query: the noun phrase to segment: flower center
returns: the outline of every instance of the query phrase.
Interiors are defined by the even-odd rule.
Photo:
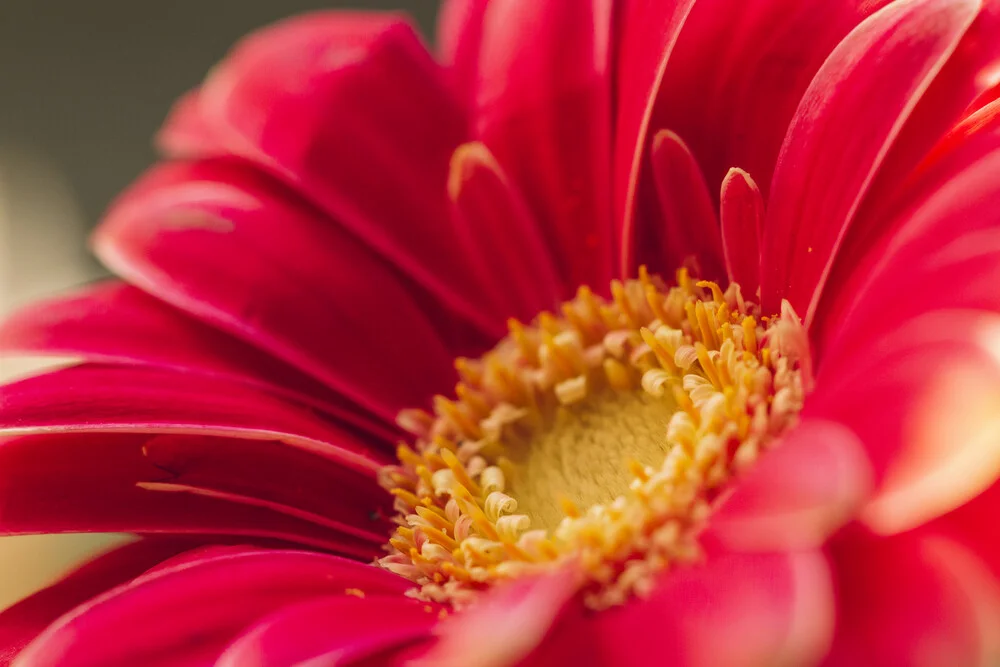
[[[642,269],[637,280],[611,283],[612,300],[605,301],[584,288],[555,315],[542,312],[531,326],[511,320],[509,335],[479,360],[459,359],[455,401],[436,396],[434,412],[404,411],[399,422],[415,436],[415,444],[398,446],[399,465],[384,468],[380,482],[394,495],[398,526],[380,565],[415,581],[425,598],[462,605],[495,582],[573,559],[580,565],[587,604],[597,609],[646,593],[658,572],[695,563],[702,556],[697,539],[726,485],[795,423],[809,378],[808,345],[798,319],[786,303],[780,316],[766,318],[732,285],[725,291],[712,282],[694,282],[682,268],[672,288]]]

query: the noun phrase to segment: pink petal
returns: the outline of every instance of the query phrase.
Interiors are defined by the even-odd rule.
[[[860,534],[834,543],[831,553],[838,589],[838,625],[831,653],[824,664],[829,666],[869,664],[874,665],[984,665],[984,639],[973,591],[968,589],[968,571],[956,557],[962,552],[959,546],[912,535],[880,540]]]
[[[611,74],[609,69],[612,10],[609,0],[557,0],[539,3],[516,0],[495,0],[489,4],[484,19],[479,67],[476,132],[523,194],[542,227],[551,252],[556,259],[564,281],[565,295],[583,283],[602,290],[613,274],[611,249],[614,243],[610,214]]]
[[[773,179],[763,247],[762,304],[766,311],[777,312],[781,299],[787,298],[798,311],[804,313],[807,324],[812,321],[820,293],[841,240],[875,174],[917,102],[954,51],[979,9],[979,0],[916,0],[887,6],[867,19],[832,52],[805,94],[785,138]]]
[[[111,367],[84,365],[33,377],[3,386],[0,402],[0,435],[79,432],[183,433],[279,440],[370,476],[391,459],[374,451],[370,444],[298,407],[242,386],[224,381],[141,367]]]
[[[444,347],[436,330],[395,271],[342,230],[265,177],[233,162],[170,163],[153,170],[118,202],[96,234],[95,248],[105,263],[125,279],[186,312],[234,334],[310,374],[384,418],[393,419],[399,409],[421,405],[435,392],[447,389],[453,380],[452,353]],[[401,383],[400,372],[410,379]]]
[[[475,93],[478,86],[479,60],[483,29],[483,20],[489,0],[445,0],[439,7],[436,33],[439,58],[442,63],[447,66],[453,82],[462,97],[469,100],[470,105],[474,104]]]
[[[144,454],[144,446],[156,448],[156,439],[137,434],[83,434],[34,436],[0,441],[0,534],[91,532],[165,533],[174,535],[243,536],[257,540],[279,540],[369,559],[378,553],[384,524],[375,520],[386,504],[384,498],[360,495],[349,505],[320,522],[311,517],[286,511],[275,503],[251,503],[245,498],[169,493],[149,490],[143,485],[169,482],[177,473],[161,467]],[[203,448],[188,455],[196,463],[176,462],[182,474],[198,474],[197,455],[213,458],[212,439],[202,437]],[[225,487],[225,479],[204,477],[196,478],[203,484]],[[270,483],[294,486],[295,478],[279,477]],[[343,476],[330,475],[331,486],[337,484]],[[266,485],[255,493],[268,497]]]
[[[661,130],[654,138],[651,158],[655,183],[662,217],[645,216],[633,227],[635,238],[625,241],[633,243],[636,266],[645,264],[656,273],[671,275],[676,268],[694,261],[697,266],[697,275],[708,278],[719,277],[722,273],[723,255],[719,224],[708,188],[693,156],[681,137],[668,130]]]
[[[440,608],[420,601],[398,596],[366,596],[362,599],[351,596],[327,597],[304,602],[286,608],[254,625],[231,644],[218,659],[214,667],[268,667],[274,665],[299,665],[311,660],[324,664],[345,664],[413,642],[428,635],[438,620]]]
[[[721,233],[727,273],[731,282],[738,282],[744,294],[749,297],[758,294],[760,282],[760,246],[764,214],[764,206],[761,194],[754,180],[742,169],[732,168],[722,182],[720,205]]]
[[[329,412],[345,422],[390,441],[397,437],[395,430],[314,379],[246,344],[192,318],[135,288],[116,281],[107,281],[46,301],[37,302],[17,312],[0,323],[0,351],[71,356],[98,362],[147,364],[156,367],[221,378],[253,386]]]
[[[1000,253],[1000,187],[995,176],[1000,167],[1000,100],[986,105],[953,129],[908,183],[906,190],[911,193],[895,210],[884,210],[892,234],[873,246],[864,258],[856,258],[851,274],[834,276],[843,282],[831,284],[829,298],[824,299],[816,333],[822,347],[845,350],[862,340],[923,312],[943,308],[973,308],[1000,311],[1000,293],[995,289]]]
[[[871,186],[871,191],[857,216],[858,222],[849,229],[840,253],[845,259],[835,265],[830,281],[838,281],[855,268],[858,257],[883,238],[891,234],[894,217],[885,210],[901,201],[921,198],[926,193],[920,187],[912,187],[910,176],[916,167],[923,168],[941,152],[942,145],[954,139],[955,131],[942,142],[941,138],[972,110],[979,110],[991,100],[991,87],[1000,82],[1000,40],[995,39],[1000,27],[1000,1],[984,0],[981,10],[948,61],[920,99],[892,147]]]
[[[485,145],[475,142],[462,145],[454,154],[448,186],[458,233],[474,262],[486,287],[495,290],[494,298],[500,303],[505,314],[529,321],[540,311],[553,309],[558,303],[561,290],[560,281],[536,224],[520,194]]]
[[[171,568],[162,568],[111,591],[67,614],[47,629],[19,657],[15,665],[105,666],[186,664],[186,658],[215,655],[248,625],[280,608],[316,597],[340,594],[352,587],[370,594],[401,594],[410,583],[379,569],[327,555],[292,551],[245,551],[181,564]]]
[[[504,667],[517,664],[537,648],[578,589],[577,571],[571,566],[537,577],[522,577],[497,588],[472,606],[449,618],[438,627],[439,642],[413,667]]]
[[[212,131],[203,155],[238,154],[274,174],[322,208],[333,219],[449,307],[452,313],[488,329],[503,325],[484,309],[464,279],[469,269],[449,233],[444,188],[450,154],[468,135],[467,114],[449,89],[446,72],[435,63],[407,21],[390,14],[329,12],[309,14],[285,21],[247,37],[208,77],[197,96],[198,124]],[[175,123],[192,126],[191,111],[182,107],[176,120],[169,120],[161,138],[168,152],[190,155],[189,144],[173,145]]]
[[[766,200],[778,152],[792,116],[810,81],[837,43],[865,16],[889,1],[767,0],[698,0],[690,13],[667,65],[657,94],[650,129],[669,128],[684,138],[696,157],[714,196],[730,166],[740,166],[755,177]]]
[[[78,605],[141,574],[157,563],[197,544],[191,540],[156,538],[147,538],[115,548],[94,558],[52,585],[0,612],[0,665],[7,666],[22,649],[55,620]]]
[[[157,137],[157,144],[174,156],[195,158],[206,154],[221,155],[227,152],[221,137],[217,137],[215,131],[203,113],[201,107],[200,90],[196,89],[186,93],[175,102],[170,112],[167,123],[160,131]]]
[[[757,463],[737,484],[734,492],[712,516],[709,530],[731,548],[741,550],[821,547],[827,538],[851,519],[866,499],[870,490],[871,474],[864,449],[853,433],[837,423],[806,419],[800,424]]]
[[[993,526],[1000,510],[1000,483],[994,483],[990,488],[961,506],[931,522],[920,529],[925,534],[943,537],[950,542],[957,544],[978,559],[994,581],[1000,581],[1000,540],[994,530],[984,530],[984,526]],[[999,623],[994,627],[1000,627]]]
[[[598,615],[588,630],[600,634],[606,655],[614,657],[608,664],[625,664],[636,667],[662,665],[667,656],[672,666],[758,666],[811,664],[825,652],[832,630],[834,600],[827,564],[820,554],[808,551],[785,554],[719,554],[701,566],[682,567],[664,576],[663,582],[647,600],[636,600]]]
[[[893,533],[913,528],[964,503],[990,486],[1000,473],[1000,419],[995,408],[1000,402],[1000,315],[973,311],[938,311],[901,323],[897,328],[853,348],[829,354],[823,361],[815,392],[806,403],[805,413],[839,421],[854,431],[865,445],[877,477],[877,489],[863,516],[878,532]]]
[[[153,488],[153,484],[181,486],[251,499],[258,505],[270,507],[379,544],[387,541],[388,522],[381,518],[392,515],[390,498],[384,490],[371,480],[359,476],[337,463],[279,442],[269,441],[167,435],[151,438],[144,443],[143,453],[159,470],[170,473],[142,483],[143,488]]]
[[[613,217],[619,237],[619,273],[626,276],[636,264],[630,240],[636,236],[633,226],[643,217],[635,211],[641,202],[637,198],[638,184],[644,168],[642,161],[646,150],[654,101],[668,60],[691,10],[697,0],[681,0],[665,3],[654,0],[639,0],[621,5],[619,38],[616,42],[615,84],[618,91],[614,116],[616,123],[613,150]]]

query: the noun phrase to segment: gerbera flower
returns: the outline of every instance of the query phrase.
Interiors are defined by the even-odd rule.
[[[143,535],[0,615],[0,637],[16,665],[569,664],[983,664],[998,659],[1000,543],[991,530],[998,508],[1000,365],[1000,7],[977,0],[686,0],[449,2],[443,9],[437,59],[429,54],[405,19],[389,15],[321,14],[294,19],[246,39],[172,114],[159,139],[167,158],[120,198],[95,236],[96,253],[120,278],[26,309],[0,329],[5,351],[77,356],[84,363],[3,387],[0,528],[6,533],[112,531]]]

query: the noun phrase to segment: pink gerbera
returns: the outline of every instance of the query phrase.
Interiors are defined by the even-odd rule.
[[[1000,660],[1000,540],[992,532],[1000,498],[1000,6],[995,0],[452,0],[443,7],[437,59],[398,16],[331,13],[293,19],[247,38],[173,113],[159,138],[166,157],[115,203],[95,238],[96,254],[120,277],[23,310],[0,327],[4,352],[71,355],[82,363],[4,386],[0,405],[0,532],[128,532],[141,536],[0,615],[0,655],[17,665],[703,665],[974,665]]]

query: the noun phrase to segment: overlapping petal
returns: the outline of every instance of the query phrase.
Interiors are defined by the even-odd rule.
[[[189,539],[165,538],[148,538],[115,548],[97,557],[76,569],[54,584],[34,594],[0,613],[0,665],[9,665],[18,653],[50,624],[76,606],[141,574],[158,563],[196,545],[196,541]]]
[[[875,175],[916,104],[953,53],[979,12],[980,0],[911,0],[891,4],[862,22],[829,56],[805,93],[788,130],[779,156],[770,194],[762,253],[762,305],[767,312],[777,312],[782,299],[788,299],[808,324],[813,319],[822,287],[828,277],[835,254]]]
[[[995,407],[1000,399],[1000,315],[979,311],[937,311],[904,322],[883,335],[873,337],[865,346],[829,354],[824,363],[837,371],[822,370],[805,412],[841,422],[853,430],[864,444],[878,481],[878,493],[866,511],[866,520],[883,532],[906,530],[955,508],[991,486],[1000,472],[1000,424]]]
[[[246,549],[161,568],[112,590],[58,620],[19,656],[13,665],[101,666],[147,664],[208,663],[249,624],[285,605],[325,595],[342,595],[348,587],[371,594],[400,594],[406,589],[406,581],[376,568],[327,555],[305,552]],[[202,601],[196,607],[189,604],[192,594]],[[160,647],[171,646],[170,655],[164,655]]]
[[[323,597],[289,606],[262,620],[233,641],[218,658],[214,667],[268,667],[274,665],[297,665],[312,661],[317,664],[353,664],[366,658],[378,656],[381,661],[388,660],[393,650],[427,637],[439,618],[440,607],[401,596],[367,595],[359,598],[355,595]]]
[[[283,22],[246,38],[208,77],[198,92],[183,101],[160,135],[167,152],[187,157],[239,155],[278,177],[324,211],[333,225],[342,226],[447,306],[453,315],[488,329],[503,323],[483,308],[472,285],[463,279],[469,268],[449,229],[444,183],[452,150],[469,138],[466,111],[449,86],[444,70],[432,59],[409,23],[399,15],[331,12],[309,14]]]
[[[372,434],[373,438],[393,438],[395,434],[387,425],[314,378],[283,363],[267,353],[184,314],[136,288],[117,281],[106,281],[45,301],[37,302],[6,318],[0,325],[0,349],[5,353],[16,353],[71,356],[94,362],[139,364],[226,379],[258,388],[328,412],[336,418]]]
[[[95,244],[98,255],[124,279],[198,318],[222,328],[315,377],[389,421],[400,408],[424,404],[429,393],[447,388],[451,381],[451,352],[395,271],[349,234],[268,178],[232,160],[195,163],[168,163],[152,171],[118,202],[97,232]],[[407,368],[410,380],[401,382],[398,369]]]
[[[207,437],[187,445],[188,449],[168,459],[161,449],[171,446],[149,436],[106,433],[33,436],[0,441],[0,534],[87,532],[117,532],[205,536],[242,536],[263,540],[278,540],[365,558],[375,556],[384,537],[379,514],[387,503],[371,482],[367,493],[359,492],[350,504],[322,516],[309,511],[314,505],[297,506],[293,490],[277,496],[272,486],[283,483],[293,489],[291,478],[272,479],[269,485],[260,482],[266,470],[240,481],[236,488],[230,478],[236,470],[215,471],[207,461],[234,449]],[[187,488],[204,492],[170,493],[156,485],[187,483]],[[272,463],[252,450],[245,452],[248,466]],[[332,484],[339,480],[356,489],[359,485],[342,474],[329,474],[328,481]],[[322,464],[313,460],[312,465],[322,472]],[[160,465],[165,459],[174,469]]]
[[[539,224],[563,278],[564,298],[582,284],[602,289],[614,273],[612,252],[615,240],[611,223],[610,156],[612,137],[611,57],[612,3],[607,0],[560,0],[524,3],[519,0],[495,0],[487,6],[483,18],[476,100],[475,133],[489,148],[504,169],[520,187]]]
[[[625,664],[643,667],[660,665],[665,655],[676,665],[741,665],[809,664],[825,653],[833,628],[834,601],[831,578],[825,559],[816,552],[717,555],[701,567],[687,568],[672,573],[648,599],[605,612],[586,630],[599,632],[610,664]]]
[[[986,591],[969,588],[984,583],[972,579],[965,562],[970,556],[955,544],[914,535],[881,540],[857,533],[833,545],[831,559],[839,584],[838,630],[830,654],[823,664],[831,666],[870,664],[985,665],[996,659],[996,629],[983,623],[996,620],[998,599],[982,601],[975,599]],[[983,604],[994,606],[992,610],[984,608]]]

